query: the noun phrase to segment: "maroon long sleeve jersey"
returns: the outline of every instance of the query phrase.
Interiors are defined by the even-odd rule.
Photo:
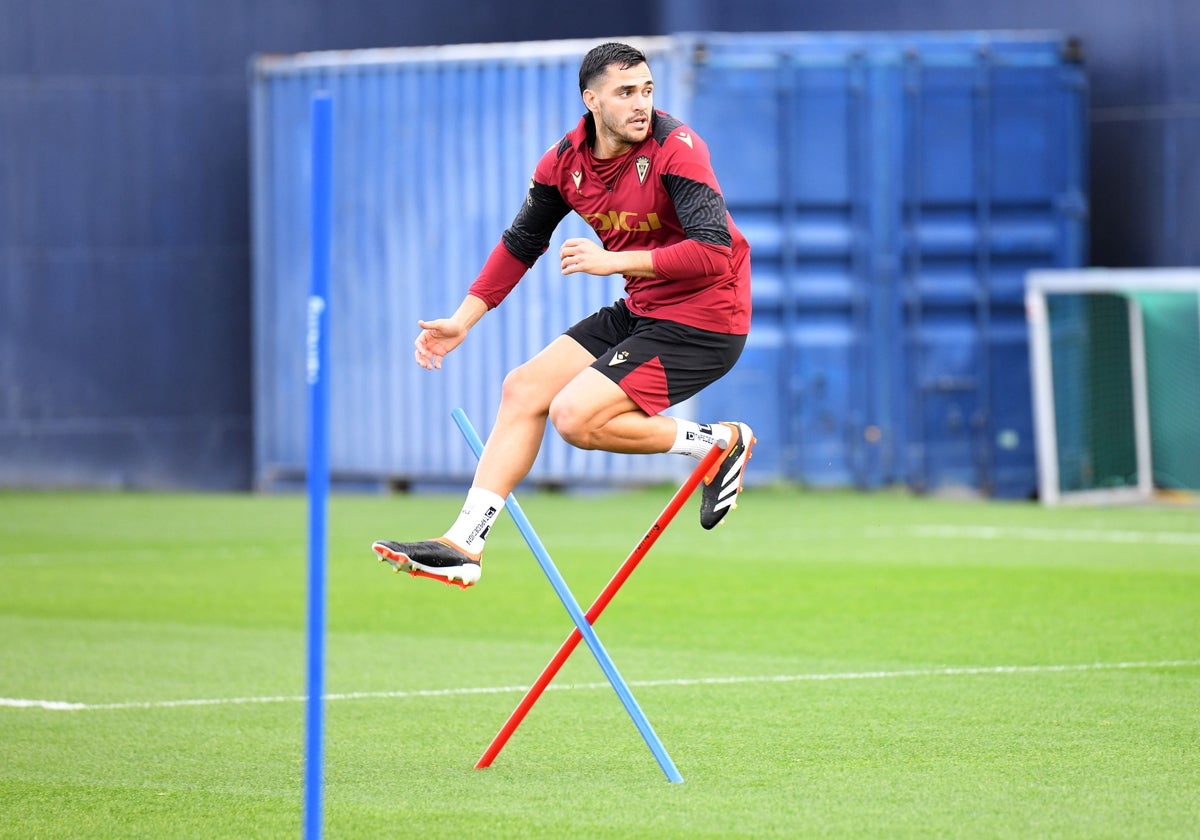
[[[572,209],[591,225],[608,251],[651,250],[654,278],[624,277],[627,305],[635,315],[671,320],[716,333],[745,334],[749,331],[751,310],[749,245],[729,215],[712,167],[706,145],[688,126],[664,112],[655,111],[650,136],[621,157],[605,160],[596,159],[591,150],[595,124],[590,113],[539,160],[523,205],[469,290],[494,309],[547,249],[555,228]]]

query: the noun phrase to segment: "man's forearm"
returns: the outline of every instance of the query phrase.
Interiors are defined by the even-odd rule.
[[[465,330],[471,329],[489,310],[487,303],[473,294],[467,294],[452,317],[457,322],[461,324]]]

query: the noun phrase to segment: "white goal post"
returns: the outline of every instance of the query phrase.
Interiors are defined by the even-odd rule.
[[[1144,501],[1152,498],[1155,492],[1152,452],[1150,408],[1147,384],[1146,338],[1142,308],[1137,295],[1149,293],[1181,293],[1194,295],[1200,301],[1200,269],[1112,269],[1034,270],[1026,275],[1026,306],[1029,331],[1032,399],[1040,502],[1044,504],[1116,504]],[[1055,296],[1109,295],[1125,301],[1128,330],[1128,383],[1117,389],[1120,399],[1133,404],[1117,407],[1132,414],[1132,446],[1137,468],[1124,485],[1076,488],[1064,485],[1064,476],[1060,474],[1060,429],[1058,412],[1062,389],[1071,384],[1054,382],[1055,361],[1048,298]],[[1196,319],[1200,323],[1200,302],[1196,307]],[[1200,443],[1200,418],[1196,419]]]

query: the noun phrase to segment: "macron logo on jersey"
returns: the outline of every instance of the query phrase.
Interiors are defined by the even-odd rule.
[[[675,136],[691,148],[694,148],[692,138],[690,133],[681,131]]]

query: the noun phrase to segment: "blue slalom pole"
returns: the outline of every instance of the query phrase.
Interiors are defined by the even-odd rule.
[[[330,287],[332,240],[332,100],[327,93],[319,92],[313,95],[311,106],[312,130],[311,289],[307,302],[306,339],[306,376],[308,388],[308,439],[307,482],[309,510],[308,557],[308,661],[305,772],[305,805],[304,836],[310,840],[320,840],[322,823],[323,715],[327,540],[326,526],[329,483],[329,325],[328,304]]]
[[[571,592],[514,496],[511,492],[506,499],[506,508],[596,660],[666,776],[670,782],[683,783],[683,779],[632,693],[594,631],[584,612]],[[461,407],[452,410],[452,416],[477,458],[481,457],[484,444]]]

